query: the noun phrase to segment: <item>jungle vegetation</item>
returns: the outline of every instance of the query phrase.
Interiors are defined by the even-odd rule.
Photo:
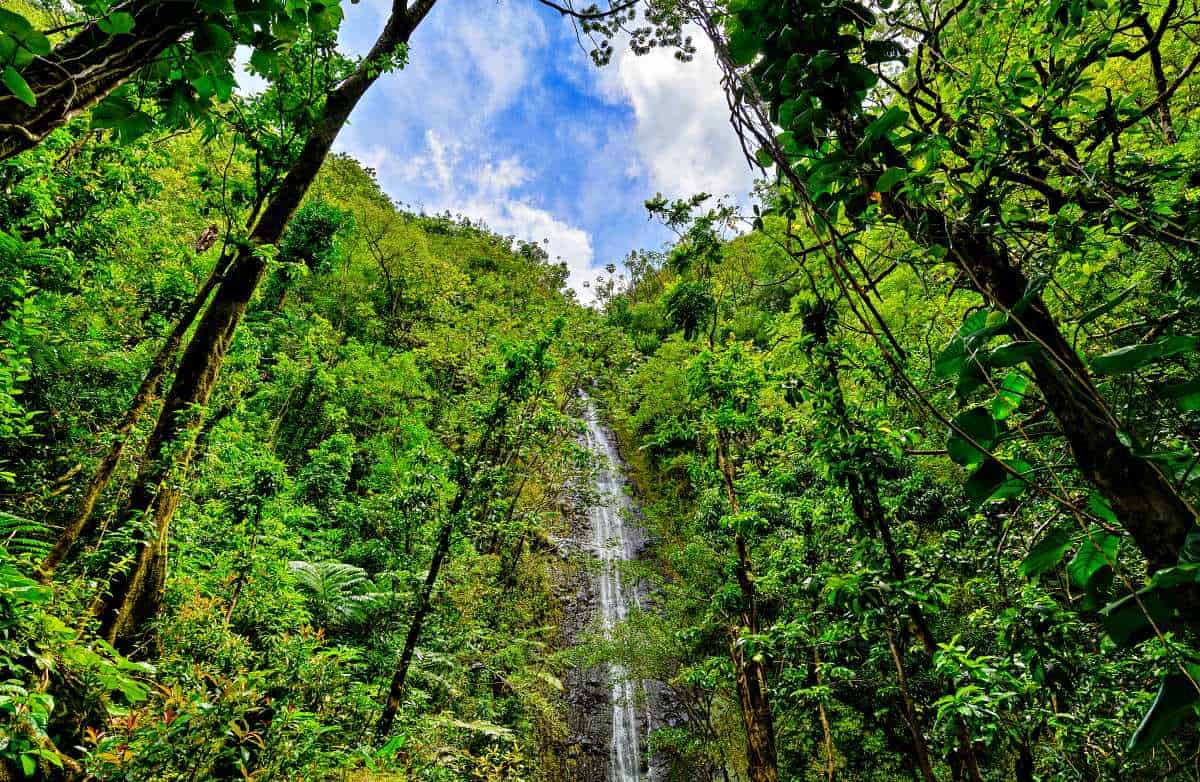
[[[989,780],[1151,780],[1200,778],[1200,377],[1200,4],[1181,0],[637,0],[590,7],[526,0],[574,22],[601,68],[619,45],[715,53],[735,135],[761,178],[753,203],[702,193],[645,201],[676,241],[635,253],[592,284],[590,306],[566,288],[567,270],[537,243],[500,235],[462,216],[418,214],[396,203],[363,164],[331,150],[359,101],[379,79],[403,79],[411,34],[436,8],[436,0],[398,0],[366,56],[337,50],[344,9],[326,0],[4,0],[0,19],[0,780],[574,780],[562,682],[572,666],[612,662],[667,691],[676,717],[648,740],[676,780]],[[618,436],[650,543],[635,571],[653,587],[652,607],[570,649],[561,635],[564,579],[578,566],[560,547],[585,508],[594,461],[580,444],[580,392],[594,398]],[[235,87],[239,50],[267,87],[249,95]]]

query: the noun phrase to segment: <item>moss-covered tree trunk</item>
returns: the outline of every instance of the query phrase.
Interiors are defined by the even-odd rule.
[[[74,513],[61,532],[53,548],[39,567],[38,574],[47,579],[69,553],[79,539],[94,528],[92,513],[98,500],[110,483],[122,456],[130,434],[156,395],[183,338],[221,278],[225,267],[226,258],[221,256],[209,277],[165,341],[144,376],[121,421],[113,432],[113,440],[97,465],[78,503]]]
[[[36,98],[36,105],[29,106],[11,94],[0,95],[0,161],[39,144],[44,137],[105,97],[206,18],[200,4],[191,0],[132,0],[111,10],[132,15],[134,24],[130,33],[113,35],[103,32],[96,21],[90,22],[44,57],[35,59],[21,73]]]
[[[736,564],[735,569],[741,597],[741,624],[731,632],[730,653],[734,668],[740,708],[747,740],[748,775],[751,782],[775,782],[779,779],[774,728],[770,702],[769,682],[765,662],[742,642],[742,633],[757,634],[760,630],[752,563],[747,542],[740,530],[734,537]],[[735,488],[735,469],[730,457],[725,435],[718,431],[717,444],[717,457],[731,511],[735,516],[741,512]]]
[[[181,479],[191,461],[195,435],[202,422],[202,410],[208,401],[237,328],[265,272],[267,264],[256,248],[277,244],[287,224],[316,177],[335,140],[360,99],[379,76],[397,48],[405,42],[436,1],[422,0],[410,6],[397,1],[388,21],[368,56],[351,75],[327,94],[324,107],[297,160],[268,201],[246,245],[237,252],[186,349],[150,440],[134,487],[126,519],[142,516],[142,531],[132,566],[116,573],[93,604],[105,639],[128,650],[146,623],[158,615],[165,583],[170,523],[184,491]]]

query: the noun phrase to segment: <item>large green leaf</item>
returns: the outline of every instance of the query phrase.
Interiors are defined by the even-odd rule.
[[[126,12],[115,12],[97,21],[97,25],[104,33],[111,35],[120,35],[127,34],[133,31],[135,24],[135,20],[133,16]]]
[[[753,61],[759,50],[762,43],[759,37],[741,25],[735,22],[730,24],[728,32],[728,52],[735,65],[743,66],[748,65]]]
[[[1200,341],[1195,336],[1172,336],[1162,338],[1150,343],[1127,346],[1096,357],[1092,362],[1092,370],[1100,375],[1115,375],[1127,373],[1167,357],[1194,351]]]
[[[986,358],[986,362],[990,367],[997,368],[1013,366],[1031,361],[1041,354],[1041,346],[1037,343],[1030,341],[1013,341],[998,346],[991,351]]]
[[[30,87],[23,77],[15,68],[10,65],[5,67],[1,78],[5,86],[21,101],[31,107],[36,106],[36,98]]]
[[[958,414],[954,419],[956,429],[951,431],[947,441],[947,449],[951,458],[961,466],[972,467],[983,463],[987,454],[979,448],[990,449],[999,437],[999,428],[996,421],[986,408],[976,407]]]
[[[22,15],[0,7],[0,33],[9,36],[12,41],[31,55],[44,56],[50,52],[51,46],[48,38],[43,34],[34,28],[31,22]],[[19,58],[17,63],[26,62],[26,58]]]
[[[1001,384],[991,406],[992,413],[997,421],[1004,421],[1018,408],[1023,400],[1028,383],[1028,379],[1020,372],[1014,371],[1009,373]]]
[[[1110,563],[1115,562],[1120,542],[1120,537],[1107,531],[1099,525],[1092,525],[1076,553],[1067,566],[1067,573],[1070,580],[1075,586],[1090,594],[1094,592],[1106,575],[1112,576]]]
[[[1185,382],[1158,387],[1162,394],[1173,401],[1180,410],[1188,412],[1200,410],[1200,380],[1193,380]]]
[[[1128,743],[1127,750],[1132,753],[1141,753],[1150,749],[1169,734],[1184,719],[1195,714],[1195,706],[1200,697],[1196,684],[1200,679],[1200,665],[1186,664],[1188,676],[1179,671],[1166,676],[1160,686],[1157,696]]]
[[[1170,618],[1172,609],[1157,590],[1151,587],[1146,587],[1139,591],[1107,605],[1100,612],[1105,629],[1111,640],[1120,647],[1143,639],[1152,633],[1150,618],[1158,625]]]
[[[987,502],[1011,498],[1021,495],[1028,487],[1028,481],[1023,477],[1033,468],[1028,463],[1018,459],[1006,462],[1008,469],[997,460],[989,458],[969,477],[964,486],[965,491],[975,509]],[[1014,470],[1019,476],[1013,475]]]
[[[1072,537],[1070,529],[1064,526],[1053,529],[1038,543],[1031,549],[1020,565],[1020,569],[1023,575],[1032,578],[1053,569],[1062,559],[1067,547],[1071,544]]]
[[[876,185],[876,190],[881,193],[887,193],[899,183],[905,180],[909,173],[907,169],[902,167],[889,167],[878,179]]]

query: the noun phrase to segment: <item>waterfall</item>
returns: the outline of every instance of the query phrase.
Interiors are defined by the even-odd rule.
[[[633,506],[624,490],[624,482],[619,472],[621,461],[611,434],[599,420],[593,402],[585,398],[585,417],[587,425],[587,446],[601,459],[594,486],[598,498],[589,510],[595,556],[599,559],[598,592],[602,622],[605,629],[610,629],[626,617],[628,604],[639,604],[636,585],[627,588],[622,582],[620,564],[633,558],[633,551],[625,526],[626,516]],[[639,714],[635,706],[636,685],[631,681],[626,670],[615,664],[610,666],[612,722],[608,769],[608,782],[641,782]]]

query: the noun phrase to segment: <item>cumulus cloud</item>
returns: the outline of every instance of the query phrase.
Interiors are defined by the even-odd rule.
[[[595,277],[603,263],[619,260],[632,249],[656,245],[668,238],[665,229],[649,223],[641,202],[658,190],[673,198],[704,191],[745,200],[753,180],[729,126],[718,74],[710,52],[702,48],[692,63],[680,63],[666,50],[639,57],[620,46],[610,66],[597,70],[577,48],[571,27],[529,0],[466,0],[438,5],[412,38],[408,67],[374,87],[341,135],[339,147],[378,171],[382,186],[393,198],[428,212],[447,211],[482,220],[499,232],[538,242],[546,239],[548,252],[568,263],[570,286],[587,299],[583,283]],[[348,9],[341,42],[350,52],[364,53],[384,19],[390,0],[366,0]]]
[[[587,288],[582,284],[594,275],[594,252],[591,235],[585,230],[571,224],[537,204],[533,195],[521,191],[533,176],[531,170],[515,155],[497,159],[443,138],[436,130],[426,130],[424,149],[403,164],[384,150],[368,149],[359,159],[374,167],[393,191],[423,194],[418,207],[429,213],[451,212],[482,221],[495,232],[542,244],[552,259],[564,261],[570,273],[568,284],[586,301]]]
[[[624,103],[632,109],[634,117],[632,140],[638,159],[652,186],[670,197],[686,196],[702,191],[744,200],[753,183],[753,177],[728,120],[729,113],[721,87],[721,76],[709,43],[701,36],[696,41],[698,50],[692,62],[679,62],[670,51],[659,49],[638,57],[626,48],[618,50],[611,64],[599,72],[598,83],[601,95],[610,102]]]

